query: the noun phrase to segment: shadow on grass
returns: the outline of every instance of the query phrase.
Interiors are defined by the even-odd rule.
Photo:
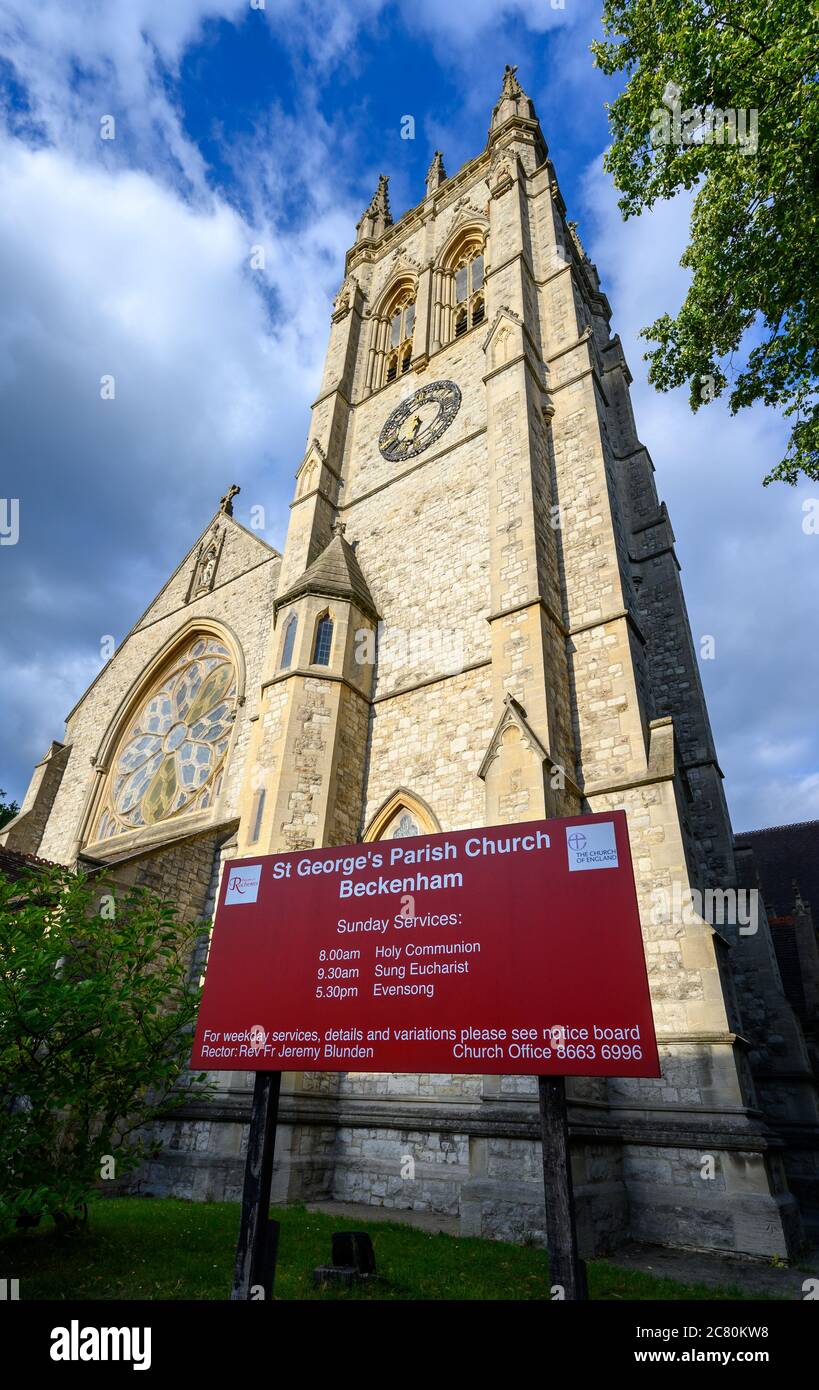
[[[116,1198],[92,1203],[88,1230],[76,1237],[61,1237],[49,1226],[15,1234],[2,1244],[2,1275],[20,1280],[20,1299],[89,1300],[226,1300],[230,1289],[239,1213],[238,1203],[192,1203],[176,1199]],[[371,1232],[380,1276],[377,1284],[350,1289],[316,1288],[312,1270],[330,1260],[331,1232],[352,1227],[349,1219],[290,1206],[270,1213],[281,1225],[275,1293],[276,1300],[407,1300],[436,1301],[551,1300],[547,1255],[541,1250],[500,1242],[430,1233],[395,1222],[355,1222],[355,1228]],[[588,1265],[590,1297],[601,1301],[742,1299],[745,1295],[738,1289],[713,1289],[617,1268],[603,1260]]]

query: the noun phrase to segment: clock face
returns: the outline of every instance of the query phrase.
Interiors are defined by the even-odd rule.
[[[402,461],[419,454],[439,439],[455,418],[461,403],[461,392],[454,382],[443,380],[425,385],[397,407],[386,420],[379,438],[379,447],[382,454],[389,461]]]

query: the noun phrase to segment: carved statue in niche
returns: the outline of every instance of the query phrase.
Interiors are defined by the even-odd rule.
[[[206,553],[202,561],[200,569],[199,587],[209,587],[212,583],[215,571],[216,561],[216,552],[213,546]]]
[[[210,535],[203,544],[196,565],[190,592],[192,595],[212,590],[221,547],[222,536],[219,527],[215,525]]]

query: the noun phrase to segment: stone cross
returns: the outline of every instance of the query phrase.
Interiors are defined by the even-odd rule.
[[[220,500],[220,513],[230,516],[233,516],[233,497],[237,495],[241,491],[240,487],[234,484],[230,487],[225,495]]]

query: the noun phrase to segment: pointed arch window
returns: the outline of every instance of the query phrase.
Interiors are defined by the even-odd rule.
[[[483,321],[485,317],[484,276],[484,261],[482,251],[472,254],[466,252],[455,272],[455,337],[460,336]]]
[[[450,339],[460,337],[485,320],[486,313],[484,279],[485,271],[483,234],[475,230],[464,235],[445,262],[444,279],[449,281],[449,289],[443,295],[444,304],[449,306],[449,332],[446,336]]]
[[[181,814],[210,808],[219,796],[237,703],[237,675],[234,661],[226,645],[210,635],[198,635],[170,657],[125,724],[108,771],[92,838],[105,841],[134,830],[141,830]]]
[[[281,659],[279,668],[283,670],[289,669],[292,663],[298,622],[296,613],[291,613],[285,625]]]
[[[418,796],[403,787],[395,791],[381,806],[370,822],[363,836],[365,841],[388,839],[398,839],[440,832],[441,827],[432,809]]]
[[[333,634],[333,620],[327,612],[319,620],[316,627],[312,664],[325,666],[329,665]]]
[[[403,290],[392,302],[387,312],[388,332],[384,382],[389,383],[410,369],[412,357],[416,307],[414,286]]]

